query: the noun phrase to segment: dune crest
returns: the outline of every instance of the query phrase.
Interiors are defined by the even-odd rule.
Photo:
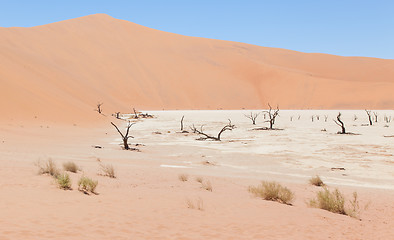
[[[83,17],[31,28],[0,28],[0,107],[3,111],[0,119],[21,119],[35,116],[55,121],[92,120],[98,115],[93,110],[97,102],[103,102],[104,112],[108,115],[116,111],[131,112],[132,107],[143,109],[219,109],[264,108],[268,102],[279,105],[282,109],[306,109],[310,108],[329,109],[393,109],[394,101],[390,96],[394,88],[394,60],[358,57],[345,57],[323,54],[312,54],[280,49],[262,47],[242,43],[184,36],[152,29],[130,22],[113,18],[105,14],[96,14]]]

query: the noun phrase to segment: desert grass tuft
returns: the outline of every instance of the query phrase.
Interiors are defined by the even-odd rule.
[[[66,172],[67,171],[75,173],[79,170],[79,168],[74,162],[68,161],[70,162],[63,163],[63,168]]]
[[[291,204],[294,199],[294,193],[289,190],[288,188],[284,187],[278,183],[274,182],[263,181],[260,185],[256,186],[250,186],[248,190],[253,194],[258,197],[260,197],[265,200],[274,201],[276,201],[280,203],[291,205]]]
[[[208,191],[212,192],[213,189],[210,181],[204,181],[206,182],[202,182],[202,188]]]
[[[310,206],[326,210],[335,213],[346,215],[345,204],[345,199],[343,194],[337,189],[331,192],[326,188],[322,189],[324,190],[318,192],[317,195],[316,199],[312,199],[309,204]]]
[[[197,182],[202,184],[203,180],[203,178],[201,177],[196,177],[195,179]]]
[[[60,172],[55,163],[52,159],[49,158],[44,164],[41,164],[40,160],[37,164],[37,165],[39,168],[39,174],[47,174],[51,176],[56,177],[60,174]]]
[[[324,183],[318,175],[315,175],[317,176],[313,177],[309,180],[310,184],[314,185],[315,186],[325,186],[325,184]]]
[[[189,199],[186,199],[186,204],[187,208],[192,209],[196,209],[202,211],[204,210],[204,204],[202,199],[200,198],[199,198],[195,201],[193,201]]]
[[[188,175],[186,174],[180,174],[179,176],[178,174],[178,179],[181,181],[186,182],[184,181],[188,181]]]
[[[61,173],[63,174],[59,174],[56,179],[57,181],[57,185],[58,183],[59,188],[66,190],[71,190],[71,183],[72,185],[69,175],[66,173]]]
[[[92,193],[96,193],[95,190],[98,184],[98,181],[95,181],[90,178],[83,176],[79,179],[78,186],[78,190],[79,190],[85,193],[91,192]]]
[[[109,165],[100,164],[100,167],[102,172],[104,176],[107,176],[111,178],[116,178],[115,171],[114,167],[112,165],[108,164]]]

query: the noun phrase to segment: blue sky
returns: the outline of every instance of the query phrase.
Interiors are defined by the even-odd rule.
[[[394,1],[386,0],[255,0],[118,0],[24,0],[0,0],[0,27],[7,27],[15,26],[26,27],[40,25],[96,13],[105,13],[117,18],[131,21],[149,27],[165,31],[186,35],[242,42],[263,46],[290,49],[305,52],[317,52],[348,56],[363,56],[394,59]]]

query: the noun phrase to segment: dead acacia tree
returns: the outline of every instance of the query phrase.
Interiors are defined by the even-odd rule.
[[[324,120],[326,123],[328,119],[328,115],[324,115]]]
[[[120,112],[115,112],[113,115],[115,118],[120,119]]]
[[[123,146],[125,150],[129,150],[130,148],[128,144],[128,140],[129,138],[133,138],[133,136],[129,136],[129,133],[131,126],[135,124],[135,123],[128,122],[127,129],[126,128],[126,133],[124,134],[120,131],[118,127],[112,122],[111,123],[116,129],[121,136],[123,141]]]
[[[263,111],[263,112],[268,114],[269,120],[268,120],[264,122],[269,122],[270,124],[270,125],[269,129],[273,130],[273,125],[275,124],[275,120],[279,113],[279,109],[278,105],[277,107],[274,111],[272,108],[270,104],[268,102],[269,110],[267,111]]]
[[[369,123],[372,127],[373,124],[372,121],[371,110],[369,110],[365,109],[366,112],[368,116]]]
[[[378,120],[378,113],[377,112],[373,112],[373,113],[375,117],[375,121],[377,124]]]
[[[232,131],[235,127],[236,126],[232,124],[230,119],[228,119],[229,121],[229,123],[222,128],[218,134],[217,137],[209,135],[205,133],[204,134],[203,127],[204,125],[201,126],[199,131],[194,125],[191,128],[192,132],[204,136],[198,140],[205,140],[210,139],[216,141],[221,141],[221,134],[226,131]]]
[[[94,110],[101,114],[102,112],[102,107],[103,103],[98,102],[96,106],[98,108],[96,109]]]
[[[340,134],[346,134],[346,131],[345,126],[341,119],[340,120],[341,116],[341,113],[339,112],[337,116],[337,120],[334,120],[334,121],[337,125],[341,127],[341,131],[337,133]]]
[[[245,113],[245,117],[251,120],[253,125],[256,125],[256,120],[260,113],[255,113],[251,112],[250,115],[246,115]]]
[[[183,123],[184,119],[184,115],[183,115],[180,121],[180,129],[181,133],[188,133],[188,131],[184,130],[184,124]]]

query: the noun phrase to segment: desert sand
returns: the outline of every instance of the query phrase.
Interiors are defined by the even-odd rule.
[[[116,111],[131,112],[132,108],[156,110],[168,109],[265,109],[268,101],[285,109],[392,109],[394,105],[391,95],[394,88],[394,60],[360,57],[345,57],[314,53],[305,53],[281,49],[263,47],[242,43],[184,36],[155,30],[130,22],[116,19],[104,14],[97,14],[45,25],[28,28],[0,28],[0,96],[1,119],[11,121],[16,119],[37,117],[57,122],[90,121],[95,119],[92,110],[97,102],[103,102],[107,113],[112,113]]]
[[[392,124],[383,122],[383,116],[394,116],[394,111],[378,111],[380,120],[372,126],[361,126],[368,122],[364,111],[341,111],[348,131],[361,135],[337,135],[339,128],[332,120],[338,111],[281,111],[275,126],[284,130],[272,131],[257,131],[252,128],[266,126],[262,115],[258,118],[256,127],[244,115],[251,111],[150,111],[156,118],[139,120],[131,128],[131,144],[142,144],[137,147],[141,152],[121,150],[121,137],[108,122],[113,120],[124,130],[126,122],[97,114],[97,118],[103,118],[101,125],[86,126],[43,123],[36,119],[25,125],[15,123],[1,126],[0,158],[2,163],[0,189],[0,239],[221,239],[390,239],[394,230],[393,140],[384,136],[393,135]],[[359,219],[310,207],[306,204],[321,188],[308,184],[308,178],[319,174],[330,189],[339,188],[349,200],[354,190],[359,193],[360,212]],[[38,169],[35,163],[39,160],[44,161],[51,157],[61,169],[63,162],[72,161],[81,167],[82,171],[71,173],[73,190],[60,190],[51,176],[37,174]],[[261,180],[274,180],[291,189],[296,197],[292,206],[256,198],[248,192],[248,186],[259,184]],[[198,136],[191,133],[179,133],[179,120],[184,115],[185,129],[194,123],[197,127],[204,123],[207,134],[216,134],[229,117],[237,127],[232,131],[223,132],[222,141],[197,141]],[[97,195],[87,195],[77,190],[77,180],[83,175],[98,180]],[[112,164],[116,172],[116,179],[100,175],[100,164]],[[213,191],[206,191],[196,180],[196,176],[211,183]],[[201,205],[201,210],[189,208],[188,202]],[[188,181],[182,182],[177,178],[182,174],[188,175]],[[344,167],[345,171],[332,171],[332,167]],[[320,120],[311,121],[312,115],[320,115]]]
[[[0,239],[297,239],[391,239],[394,234],[394,152],[392,122],[384,122],[384,116],[394,118],[392,93],[394,89],[394,60],[359,57],[346,57],[269,48],[234,42],[191,37],[159,31],[101,14],[29,28],[0,28],[0,170]],[[338,188],[349,200],[355,190],[359,195],[360,212],[357,218],[342,215],[311,207],[307,204],[321,188],[309,184],[307,180],[318,174],[331,190]],[[259,184],[262,180],[276,181],[295,192],[295,201],[290,205],[260,199],[248,192],[249,186]],[[71,174],[72,190],[60,190],[53,177],[38,174],[37,163],[52,159],[60,170],[65,162],[74,161],[82,170]],[[147,110],[155,118],[133,120],[130,143],[140,151],[122,151],[120,136],[109,122],[114,121],[124,132],[126,121],[115,119],[111,114],[118,112],[128,121],[133,108]],[[244,115],[266,108],[268,102],[281,108],[275,127],[283,129],[273,131],[257,130]],[[236,129],[222,133],[222,141],[197,141],[198,135],[191,133],[180,133],[179,124],[182,116],[187,131],[193,123],[197,128],[204,124],[206,133],[215,134],[231,119]],[[87,195],[78,190],[78,180],[83,175],[98,181],[97,194]],[[347,130],[355,135],[338,135],[339,127],[333,122],[338,112],[341,108]],[[368,121],[363,108],[376,109],[380,120],[372,126],[364,126]],[[115,168],[116,178],[102,176],[100,164],[110,164]],[[196,178],[212,185],[212,191],[205,190]],[[268,126],[261,114],[255,127]],[[103,115],[95,111],[97,103],[103,103]],[[188,176],[188,181],[179,181],[179,175]]]

